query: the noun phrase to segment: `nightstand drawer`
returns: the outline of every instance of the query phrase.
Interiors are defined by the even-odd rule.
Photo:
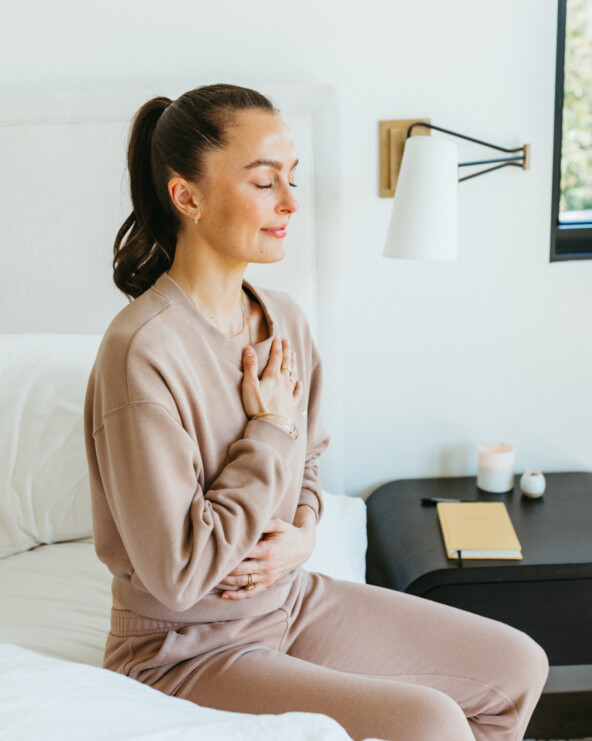
[[[552,665],[592,664],[592,579],[566,579],[492,583],[450,584],[428,589],[422,596],[432,600],[504,622],[527,633],[545,649]]]

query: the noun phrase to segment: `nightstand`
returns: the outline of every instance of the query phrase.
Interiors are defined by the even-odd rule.
[[[531,500],[521,495],[518,476],[513,491],[507,494],[488,494],[477,490],[475,477],[393,481],[378,488],[367,500],[368,537],[367,576],[368,583],[403,591],[457,607],[507,623],[531,635],[546,651],[551,665],[592,664],[592,472],[547,474],[547,491],[541,499]],[[422,507],[420,501],[424,496],[505,502],[522,547],[523,561],[466,560],[461,564],[446,557],[435,507]],[[587,716],[577,728],[580,735],[592,734],[592,693],[576,693],[587,696]]]

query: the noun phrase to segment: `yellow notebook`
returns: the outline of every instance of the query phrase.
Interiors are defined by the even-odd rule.
[[[437,509],[448,559],[459,559],[459,550],[461,559],[522,559],[521,547],[504,502],[460,502],[456,503],[437,503]]]

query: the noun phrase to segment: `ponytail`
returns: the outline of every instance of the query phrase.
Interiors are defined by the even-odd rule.
[[[171,228],[175,220],[174,212],[167,214],[155,189],[152,162],[152,141],[156,127],[163,113],[171,102],[167,97],[157,97],[144,104],[135,116],[128,146],[128,163],[133,211],[123,224],[115,238],[113,267],[115,285],[130,297],[136,298],[154,283],[158,277],[172,265],[175,252],[176,228]]]
[[[180,218],[168,192],[168,182],[175,174],[195,183],[203,177],[205,153],[209,150],[226,146],[227,142],[226,132],[238,111],[255,108],[274,114],[278,112],[267,98],[256,91],[232,85],[219,84],[199,87],[184,94],[174,102],[165,97],[156,97],[144,104],[134,118],[128,148],[128,163],[133,211],[120,228],[115,239],[113,265],[115,285],[131,299],[137,297],[153,285],[160,276],[172,266],[175,255],[177,233],[180,226]]]

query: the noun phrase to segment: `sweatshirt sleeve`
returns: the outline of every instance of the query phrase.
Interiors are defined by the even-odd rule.
[[[318,523],[323,511],[322,488],[319,472],[318,459],[320,455],[327,447],[329,443],[329,438],[325,432],[322,424],[321,413],[322,367],[319,355],[316,346],[312,342],[312,363],[311,380],[307,413],[307,449],[301,490],[298,505],[306,504],[315,511]]]
[[[136,588],[145,589],[169,609],[180,611],[188,609],[217,585],[256,543],[264,526],[272,516],[293,475],[291,463],[294,440],[279,427],[265,420],[253,420],[247,423],[244,436],[229,446],[227,463],[205,493],[198,484],[199,454],[192,438],[165,406],[151,402],[136,402],[105,415],[102,426],[93,434],[97,474],[133,569],[131,579]],[[100,514],[95,519],[95,529],[101,527]]]

